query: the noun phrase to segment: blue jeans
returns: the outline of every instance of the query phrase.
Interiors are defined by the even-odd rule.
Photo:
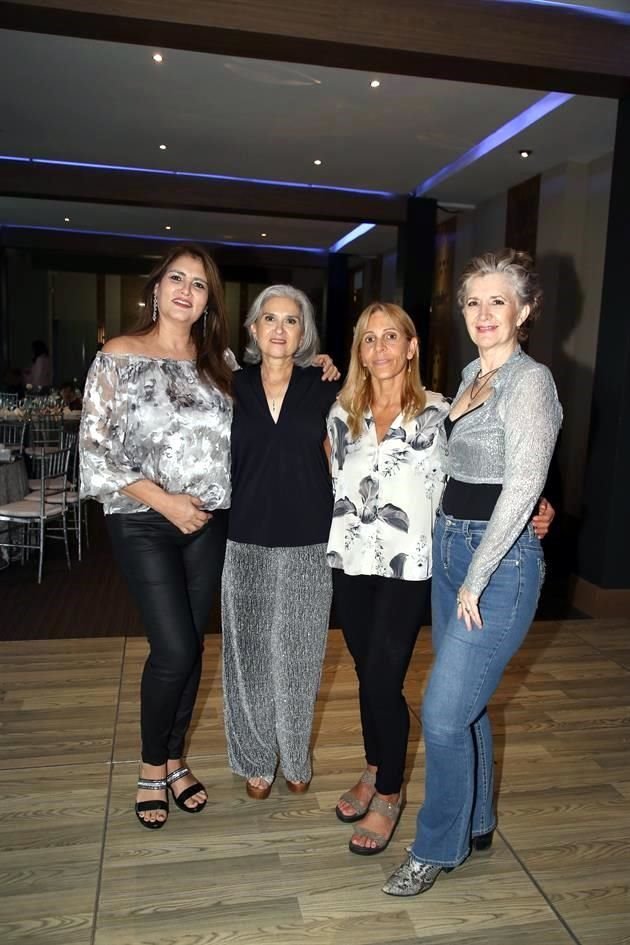
[[[441,514],[437,518],[433,546],[434,552],[432,593],[434,662],[423,702],[422,717],[426,764],[424,804],[418,815],[416,838],[411,852],[419,860],[436,865],[456,866],[470,853],[471,838],[494,829],[492,734],[486,708],[501,679],[505,667],[523,641],[534,617],[544,576],[544,561],[541,545],[529,524],[502,560],[480,598],[479,606],[484,628],[467,631],[464,621],[457,618],[456,594],[464,581],[473,554],[482,538],[488,523],[457,519]]]

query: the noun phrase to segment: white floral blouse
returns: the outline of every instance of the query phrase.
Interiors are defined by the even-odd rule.
[[[151,480],[170,493],[187,493],[202,500],[204,507],[210,510],[228,508],[230,504],[230,429],[232,417],[232,400],[200,380],[194,362],[129,354],[107,354],[99,352],[89,370],[84,395],[80,437],[81,495],[93,497],[103,503],[105,514],[144,512],[149,508],[121,491],[124,487],[142,479]]]
[[[329,564],[351,575],[376,575],[414,581],[427,580],[432,574],[432,534],[445,480],[441,454],[443,421],[451,406],[441,395],[427,391],[427,405],[421,414],[406,423],[399,414],[379,445],[371,411],[366,413],[363,431],[356,440],[352,440],[347,425],[347,413],[338,402],[331,409],[328,419],[328,433],[331,444],[331,464],[335,502],[327,553]]]

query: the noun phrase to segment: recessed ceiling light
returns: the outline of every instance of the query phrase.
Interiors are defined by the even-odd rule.
[[[380,81],[376,79],[375,79],[371,81],[370,86],[370,87],[374,89],[380,87]]]
[[[161,53],[157,52],[153,54],[153,61],[157,63],[162,63],[163,61],[163,57]]]
[[[268,234],[265,232],[261,232],[260,235],[262,238],[267,237]]]
[[[160,150],[165,150],[167,149],[167,145],[165,144],[160,144],[159,147]]]
[[[138,307],[144,308],[145,306],[145,302],[141,301],[140,301],[136,304],[138,304]]]
[[[64,216],[64,221],[65,223],[69,223],[70,222],[70,218],[66,216],[65,218]]]
[[[320,159],[315,159],[313,162],[314,165],[318,166],[322,165],[322,160]]]
[[[524,159],[528,158],[533,154],[532,150],[526,149],[521,149],[519,152],[519,156]]]
[[[165,230],[169,231],[171,230],[171,226],[169,225],[165,225]]]

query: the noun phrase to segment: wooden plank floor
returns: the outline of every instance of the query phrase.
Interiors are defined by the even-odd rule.
[[[536,624],[493,701],[499,783],[499,834],[491,853],[474,857],[419,899],[401,900],[384,896],[379,889],[413,835],[415,814],[422,797],[423,754],[417,718],[413,720],[407,807],[391,849],[379,857],[361,859],[346,851],[351,828],[336,821],[333,805],[362,767],[354,674],[339,631],[331,631],[314,732],[314,780],[309,794],[294,796],[279,782],[265,803],[247,799],[241,781],[227,769],[221,714],[219,637],[210,637],[189,759],[210,791],[210,804],[198,818],[173,809],[167,827],[154,834],[138,826],[131,809],[138,754],[138,679],[146,648],[141,638],[1,642],[0,741],[0,943],[11,945],[421,945],[630,945],[630,622],[577,620]],[[418,706],[429,663],[428,632],[423,632],[409,675],[407,694],[412,707]]]

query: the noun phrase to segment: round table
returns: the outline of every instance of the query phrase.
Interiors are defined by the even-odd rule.
[[[0,462],[0,506],[13,501],[18,501],[26,496],[29,490],[27,469],[23,458],[12,462]],[[9,560],[8,548],[0,546],[0,568],[3,562],[7,564]],[[6,541],[8,534],[8,526],[0,521],[0,542]]]

